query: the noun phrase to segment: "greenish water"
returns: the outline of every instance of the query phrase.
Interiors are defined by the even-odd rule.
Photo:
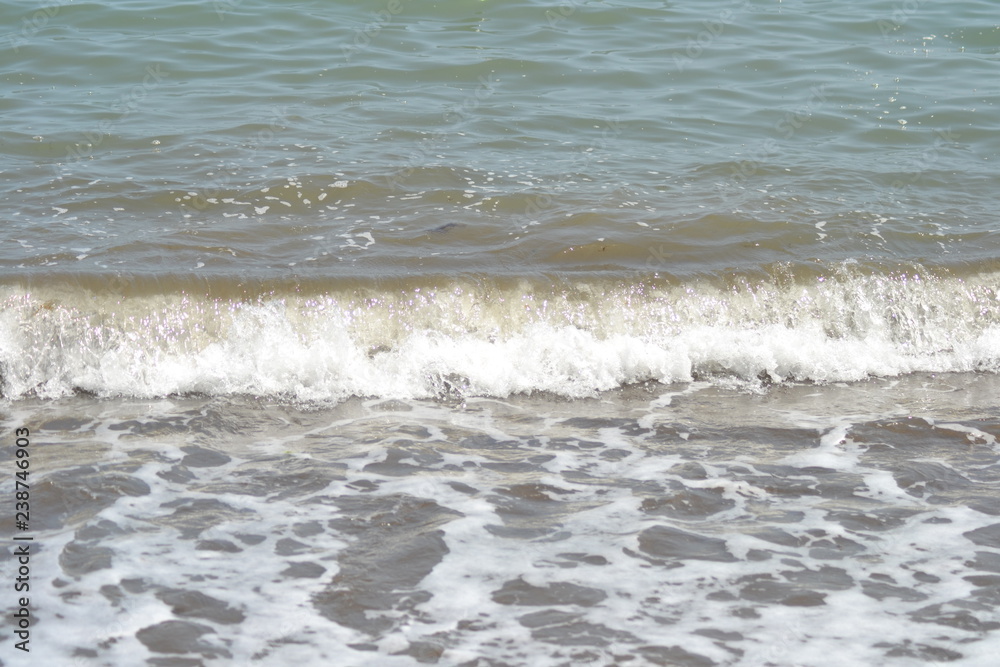
[[[932,264],[996,260],[995,202],[1000,115],[996,77],[1000,32],[993,3],[695,2],[452,2],[245,2],[128,3],[4,4],[0,24],[8,27],[0,85],[5,121],[1,136],[6,235],[31,241],[29,250],[7,242],[0,257],[8,280],[43,265],[45,272],[171,271],[374,274],[397,259],[421,258],[421,272],[480,268],[523,272],[562,267],[553,255],[602,238],[621,250],[609,263],[626,271],[657,269],[687,274],[814,258],[829,262],[869,256]],[[154,245],[163,262],[151,268],[141,248]]]
[[[6,432],[30,430],[30,457],[18,457],[12,436],[0,449],[4,471],[30,460],[31,526],[0,525],[11,564],[16,535],[32,534],[32,655],[16,650],[13,623],[0,624],[0,665],[461,665],[467,667],[594,665],[993,665],[997,653],[1000,323],[1000,15],[996,1],[711,0],[704,2],[483,0],[52,2],[0,2],[0,416]],[[20,607],[9,590],[0,601],[5,620]]]

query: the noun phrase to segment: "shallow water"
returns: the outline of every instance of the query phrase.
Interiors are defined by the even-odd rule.
[[[32,465],[46,473],[35,485],[37,611],[35,664],[134,664],[135,656],[149,655],[149,664],[463,664],[470,665],[661,664],[694,665],[987,664],[995,656],[1000,562],[997,383],[993,375],[945,375],[847,384],[783,387],[760,395],[702,384],[636,387],[574,402],[546,396],[456,401],[349,400],[332,409],[300,409],[249,399],[172,398],[149,401],[77,399],[21,402],[6,422],[37,424]]]
[[[18,471],[14,429],[30,429],[31,528],[0,521],[7,553],[31,540],[32,655],[14,649],[15,592],[0,597],[1,664],[148,665],[843,665],[992,664],[1000,647],[1000,448],[1000,241],[996,219],[1000,153],[999,26],[995,3],[804,0],[434,2],[427,0],[274,3],[258,0],[33,3],[0,4],[0,415],[10,436],[0,449],[7,471]]]

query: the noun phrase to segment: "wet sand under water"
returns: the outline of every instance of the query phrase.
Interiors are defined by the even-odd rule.
[[[152,400],[73,398],[7,404],[4,427],[32,430],[32,664],[265,665],[726,665],[989,664],[1000,645],[1000,408],[1000,379],[993,375],[955,374],[829,385],[781,385],[758,392],[700,384],[634,386],[574,401],[544,395],[428,401],[351,400],[332,407],[284,405],[255,399],[186,397]],[[11,629],[0,630],[4,645],[12,644]]]

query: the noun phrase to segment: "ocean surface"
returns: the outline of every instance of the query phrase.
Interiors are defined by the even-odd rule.
[[[212,666],[718,666],[995,665],[1000,642],[1000,6],[992,0],[675,0],[363,0],[352,2],[14,0],[0,3],[0,481],[3,499],[0,665]],[[16,473],[26,470],[31,520],[15,523]],[[30,547],[30,591],[15,593],[18,548]],[[20,597],[28,596],[30,653],[18,649]]]

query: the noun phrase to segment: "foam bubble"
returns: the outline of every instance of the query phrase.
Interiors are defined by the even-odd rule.
[[[257,297],[156,291],[122,296],[81,287],[7,288],[0,323],[0,358],[5,396],[59,396],[79,389],[102,395],[160,396],[189,393],[288,396],[305,400],[339,400],[352,395],[407,398],[453,395],[505,396],[517,393],[548,392],[574,398],[636,382],[739,381],[749,386],[794,380],[826,383],[920,372],[997,371],[1000,366],[1000,275],[989,274],[970,279],[845,274],[815,282],[735,283],[725,288],[713,283],[541,282],[523,279],[429,279],[381,285],[262,291]]]

